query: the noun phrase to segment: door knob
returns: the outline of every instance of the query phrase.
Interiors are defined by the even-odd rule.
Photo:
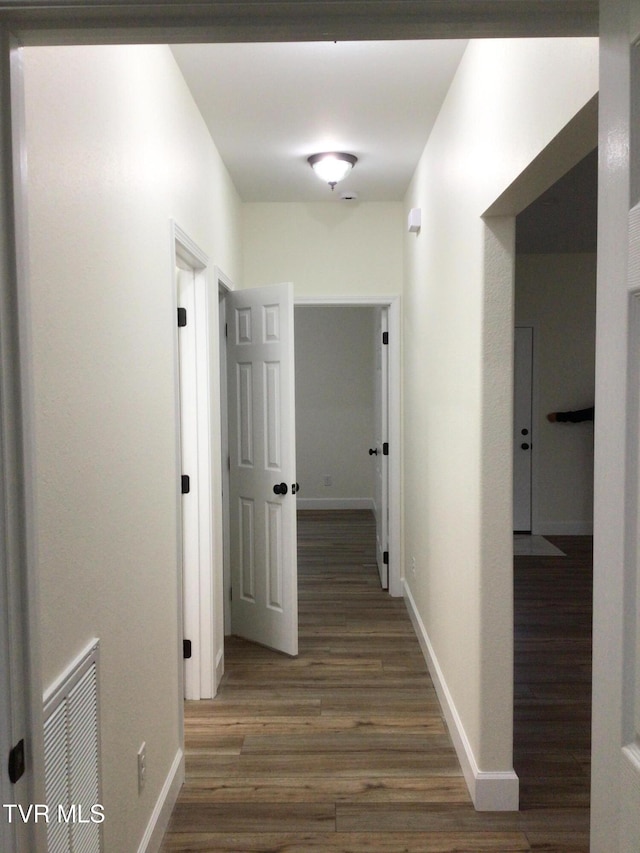
[[[376,449],[370,448],[368,452],[369,452],[369,455],[376,455],[378,454],[378,450],[379,449],[375,448]]]
[[[522,443],[521,445],[521,449],[526,450],[527,450],[531,447],[530,446],[528,443]]]
[[[278,484],[274,485],[273,490],[275,494],[280,495],[286,495],[288,491],[288,487],[285,482]]]
[[[292,487],[292,494],[297,494],[298,491],[299,493],[300,487],[299,483],[293,483],[291,489]]]

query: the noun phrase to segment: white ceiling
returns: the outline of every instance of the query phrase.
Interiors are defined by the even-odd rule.
[[[430,41],[327,42],[183,45],[172,46],[173,53],[243,201],[339,201],[342,192],[356,193],[361,201],[402,200],[467,42],[462,40]],[[338,185],[334,193],[316,177],[306,160],[310,154],[328,150],[348,151],[360,158],[350,176]]]

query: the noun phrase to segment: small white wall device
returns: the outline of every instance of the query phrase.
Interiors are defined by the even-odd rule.
[[[408,218],[408,231],[412,233],[419,233],[421,226],[421,208],[415,208],[410,210]]]

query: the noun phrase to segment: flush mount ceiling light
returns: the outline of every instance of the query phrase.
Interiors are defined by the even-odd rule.
[[[309,163],[321,180],[325,181],[330,185],[332,190],[338,182],[345,178],[357,161],[357,157],[351,154],[336,152],[317,153],[308,158]]]

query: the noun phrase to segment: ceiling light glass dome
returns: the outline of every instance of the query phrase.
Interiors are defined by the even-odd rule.
[[[308,159],[309,163],[321,180],[327,182],[333,190],[336,184],[347,176],[357,161],[357,157],[351,154],[338,152],[328,152],[311,155]]]

